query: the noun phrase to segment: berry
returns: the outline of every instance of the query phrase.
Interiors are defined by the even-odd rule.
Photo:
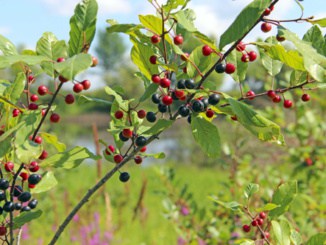
[[[28,82],[32,82],[35,78],[33,75],[29,75],[28,78]]]
[[[34,102],[38,101],[39,98],[38,97],[36,94],[32,94],[30,97],[30,99],[33,103]]]
[[[2,201],[6,199],[6,193],[4,191],[0,191],[0,201]],[[2,214],[2,210],[1,208],[1,212]]]
[[[90,88],[91,84],[92,83],[88,80],[83,80],[81,83],[83,87],[84,90],[88,90]]]
[[[22,206],[21,212],[27,212],[31,210],[32,209],[28,206],[24,206],[23,208]]]
[[[189,116],[190,112],[190,110],[187,106],[183,105],[181,106],[180,106],[178,110],[179,114],[183,117],[185,117]]]
[[[38,203],[38,201],[36,199],[32,199],[28,204],[28,206],[32,209],[36,208],[36,207]]]
[[[31,174],[28,178],[28,183],[32,185],[34,185],[38,184],[41,180],[42,179],[41,175],[37,174]]]
[[[140,151],[141,152],[146,152],[147,147],[145,146],[141,148]]]
[[[58,59],[57,57],[57,62],[60,63],[65,61],[65,58],[63,57],[59,57]]]
[[[252,226],[257,226],[258,224],[257,220],[253,220],[251,223]]]
[[[205,56],[209,56],[213,51],[213,49],[207,45],[206,45],[204,46],[203,46],[202,50],[202,54]]]
[[[158,107],[158,111],[162,113],[164,113],[168,111],[168,106],[161,103],[159,103]]]
[[[4,226],[0,226],[0,236],[5,236],[7,233],[7,228]]]
[[[122,134],[125,138],[131,138],[133,135],[133,131],[131,129],[127,128],[128,129],[123,129]]]
[[[120,181],[123,182],[127,182],[130,178],[130,176],[128,172],[121,172],[119,178]]]
[[[22,194],[23,190],[22,186],[16,185],[15,184],[13,192],[13,196],[16,197],[20,196]]]
[[[244,51],[246,48],[246,44],[242,43],[244,42],[238,42],[240,43],[236,46],[236,50],[240,52]]]
[[[178,34],[180,35],[175,36],[173,40],[174,40],[174,44],[176,45],[180,45],[183,44],[183,39],[182,35]]]
[[[261,219],[265,219],[266,217],[267,216],[265,212],[261,212],[260,211],[259,216]]]
[[[38,171],[40,167],[38,163],[39,162],[34,161],[32,162],[31,162],[29,166],[29,170],[32,172],[37,172]]]
[[[166,88],[170,87],[171,83],[171,81],[167,78],[163,78],[161,79],[160,80],[160,86],[164,88]]]
[[[75,100],[75,98],[73,94],[67,94],[65,98],[65,103],[68,104],[73,104]]]
[[[115,147],[113,145],[109,145],[105,151],[105,153],[108,155],[112,155],[110,154],[115,152]]]
[[[275,99],[276,95],[275,91],[271,90],[270,90],[268,91],[267,92],[267,96],[273,99],[274,97]]]
[[[234,115],[230,117],[233,121],[237,121],[238,120],[236,115]]]
[[[194,102],[193,100],[192,107],[193,111],[196,112],[200,112],[204,111],[204,104],[203,102],[199,100],[195,100]]]
[[[274,104],[275,103],[279,103],[281,100],[281,96],[277,95],[276,94],[274,98],[273,99]]]
[[[272,29],[272,25],[269,23],[264,22],[263,24],[262,22],[261,29],[262,31],[266,33],[270,31]]]
[[[266,16],[267,16],[271,13],[271,9],[270,8],[266,8],[263,14]]]
[[[231,74],[235,72],[236,68],[234,64],[230,63],[227,63],[225,67],[225,71],[227,74]]]
[[[220,74],[225,72],[226,66],[224,64],[220,63],[215,66],[215,71]]]
[[[189,115],[187,119],[187,121],[190,125],[191,123],[191,115]]]
[[[11,172],[14,168],[14,163],[10,162],[6,162],[4,167],[6,168],[4,169],[8,172]]]
[[[70,80],[60,75],[59,77],[58,77],[60,82],[64,83]]]
[[[155,34],[155,36],[154,34],[151,38],[151,42],[154,44],[155,44],[159,43],[161,39],[160,36]]]
[[[204,106],[204,110],[206,110],[207,109],[209,105],[208,98],[202,98],[201,101],[203,102]]]
[[[17,117],[20,113],[20,110],[16,109],[13,109],[12,114],[13,117]]]
[[[186,88],[185,84],[185,80],[183,79],[182,79],[178,81],[177,84],[177,88],[180,89],[185,89]]]
[[[206,116],[209,118],[212,118],[214,115],[214,111],[210,109],[209,108],[206,112]]]
[[[153,103],[158,104],[160,103],[160,98],[159,94],[153,94],[151,98]]]
[[[190,53],[185,53],[181,55],[181,60],[183,61],[187,61],[187,57],[188,59],[190,55],[188,54]]]
[[[156,114],[153,112],[148,112],[146,115],[146,117],[147,121],[152,123],[156,121]]]
[[[47,94],[49,92],[47,87],[44,85],[40,85],[38,88],[38,94],[42,96]]]
[[[119,134],[119,139],[124,142],[128,141],[130,139],[126,137],[125,136],[124,137],[121,131]]]
[[[118,154],[114,155],[114,162],[118,164],[122,162],[123,160],[123,156],[121,154]]]
[[[123,118],[124,114],[123,111],[119,110],[117,111],[116,111],[114,115],[116,119],[120,119]]]
[[[151,56],[150,56],[149,60],[151,64],[156,64],[157,60],[157,56],[153,55]]]
[[[91,67],[94,67],[98,65],[98,59],[94,56],[92,56],[92,63]]]
[[[185,81],[185,87],[188,89],[194,89],[195,88],[195,84],[193,80],[188,79],[186,80]]]
[[[293,103],[292,102],[291,100],[284,100],[283,106],[285,107],[283,108],[291,108]]]
[[[76,83],[75,85],[74,83],[73,90],[75,93],[80,93],[84,88],[82,84],[80,83]]]
[[[1,190],[5,190],[8,189],[9,185],[9,181],[5,179],[0,179],[0,188]]]
[[[30,200],[31,198],[31,193],[26,191],[24,192],[23,192],[18,196],[18,200],[22,202],[26,202]]]
[[[36,136],[34,140],[35,143],[40,144],[42,143],[42,138],[40,136]]]
[[[186,66],[182,68],[183,73],[187,74],[187,67]]]
[[[36,187],[36,185],[34,184],[30,184],[29,182],[28,186],[31,190],[32,189]]]
[[[263,219],[259,218],[256,219],[259,226],[263,225],[264,221]]]
[[[208,103],[211,105],[215,105],[219,103],[220,99],[220,96],[217,94],[211,94],[208,99]]]
[[[18,202],[16,203],[15,204],[14,202],[15,210],[20,210],[22,207],[22,203]]]
[[[285,41],[285,37],[284,36],[276,35],[276,37],[277,41],[281,42]]]
[[[264,238],[269,239],[270,237],[270,233],[266,231],[265,230],[264,234],[261,235],[261,238]]]
[[[249,61],[251,62],[255,61],[257,57],[257,53],[255,51],[251,51],[248,53],[249,57]]]
[[[60,117],[59,114],[55,113],[53,113],[52,115],[51,113],[50,120],[52,123],[58,123],[60,121]]]
[[[185,96],[185,95],[184,91],[180,90],[175,90],[174,93],[177,99],[178,98],[179,99]]]
[[[137,112],[138,118],[142,119],[146,117],[146,111],[144,110],[140,110]]]
[[[306,102],[310,100],[310,95],[308,94],[303,94],[301,98],[302,101]]]
[[[249,60],[250,58],[248,54],[243,54],[241,58],[241,61],[244,62],[249,62]]]
[[[171,96],[167,95],[165,95],[164,97],[163,95],[162,102],[163,104],[169,106],[167,105],[171,105],[173,102],[173,100]]]
[[[142,157],[137,155],[137,156],[134,157],[134,160],[136,164],[141,164],[142,162]]]
[[[308,167],[309,166],[313,165],[313,162],[311,158],[307,158],[305,159],[305,163]]]
[[[11,212],[15,210],[15,206],[13,202],[9,201],[5,203],[3,207],[3,210],[6,212]]]
[[[250,90],[246,93],[246,97],[247,96],[249,100],[253,100],[255,97],[255,93],[251,90]]]
[[[151,78],[152,82],[158,84],[159,84],[161,79],[159,75],[155,74],[153,74]]]
[[[243,225],[242,230],[243,228],[243,231],[248,233],[249,232],[250,232],[251,227],[248,225]]]
[[[138,147],[142,147],[146,145],[147,141],[147,140],[144,136],[140,136],[136,138],[135,142]]]
[[[30,103],[28,106],[28,109],[31,110],[37,110],[38,109],[38,105],[34,103]]]
[[[19,176],[21,177],[23,181],[26,181],[27,180],[29,176],[27,172],[21,172]]]

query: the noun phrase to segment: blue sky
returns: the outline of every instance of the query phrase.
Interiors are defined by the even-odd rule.
[[[29,48],[34,49],[35,44],[44,31],[48,31],[52,32],[60,39],[68,40],[69,26],[69,18],[73,13],[74,7],[79,0],[18,0],[14,1],[6,0],[0,0],[0,33],[8,38],[15,44],[25,44]],[[189,5],[190,8],[194,9],[197,15],[197,19],[196,23],[200,30],[205,33],[220,36],[223,32],[232,22],[241,9],[251,1],[249,0],[192,0]],[[99,6],[99,15],[97,28],[105,28],[107,25],[105,20],[113,18],[122,23],[127,23],[138,22],[138,14],[143,14],[154,13],[153,7],[149,4],[147,0],[98,0]],[[281,0],[276,6],[272,17],[284,19],[298,17],[300,11],[294,0]],[[305,8],[305,16],[325,17],[326,13],[325,0],[306,0],[302,2]],[[301,36],[311,25],[308,24],[292,24],[288,26]],[[254,39],[258,36],[265,37],[269,34],[262,34],[258,27],[247,39]]]

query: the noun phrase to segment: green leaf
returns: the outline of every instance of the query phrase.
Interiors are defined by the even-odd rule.
[[[51,61],[42,63],[41,66],[45,72],[47,74],[52,77],[55,77],[54,62],[55,61],[60,57],[65,57],[67,56],[66,45],[65,41],[58,41],[54,34],[50,32],[45,32],[42,36],[37,42],[36,51],[38,55],[41,55],[49,58]]]
[[[15,150],[16,155],[18,159],[22,162],[26,163],[30,162],[34,159],[36,159],[41,155],[42,151],[42,146],[30,140],[27,140],[21,144],[17,144]]]
[[[151,157],[157,159],[164,159],[166,156],[164,152],[161,152],[157,153],[153,153],[149,154],[145,153],[144,155],[142,152],[142,156]]]
[[[55,63],[54,67],[57,72],[62,76],[69,80],[73,80],[76,75],[89,68],[92,64],[92,59],[91,55],[87,54],[77,54],[68,59],[63,62],[57,63]]]
[[[172,10],[176,9],[181,6],[181,9],[183,9],[187,4],[190,0],[168,0],[166,4],[162,6],[164,7],[163,8],[166,12],[170,12]]]
[[[320,25],[322,27],[326,27],[326,18],[321,18],[323,19],[311,20],[307,20],[308,22],[315,25],[316,24]]]
[[[8,87],[6,89],[4,92],[4,95],[12,104],[16,104],[18,100],[21,96],[23,92],[25,87],[26,79],[25,74],[22,72],[21,72],[17,74],[14,82]]]
[[[42,162],[42,167],[49,167],[69,169],[74,168],[80,165],[84,160],[89,159],[97,160],[101,157],[96,155],[95,155],[86,148],[80,146],[76,146],[70,150],[65,152],[58,153],[47,158]]]
[[[309,73],[300,71],[294,70],[293,71],[291,74],[290,79],[290,85],[293,86],[297,85],[298,84],[304,83],[307,79],[307,76],[308,74]]]
[[[313,48],[314,47],[317,51],[317,52],[323,55],[326,55],[326,43],[324,38],[322,32],[318,26],[313,26],[307,31],[303,38],[303,41],[310,42]]]
[[[242,62],[241,59],[242,54],[239,52],[235,50],[231,52],[231,54],[227,57],[227,61],[235,65],[236,69],[237,70],[233,73],[231,75],[234,80],[238,82],[241,82],[245,80],[248,66],[248,62]]]
[[[89,97],[84,95],[80,95],[82,96],[79,96],[78,100],[78,104],[82,105],[88,103],[93,103],[104,104],[110,106],[112,105],[112,102],[107,100],[97,98]]]
[[[202,54],[202,46],[198,46],[192,51],[189,57],[189,60],[192,62],[187,62],[187,75],[190,77],[194,77],[198,75],[198,71],[197,70],[193,65],[194,64],[196,65],[201,73],[203,73],[209,68],[210,68],[212,61],[212,55],[207,57]]]
[[[219,43],[220,50],[228,44],[238,40],[251,30],[251,29],[260,18],[260,17],[271,2],[270,0],[255,0],[250,3],[250,4],[246,6],[231,25],[222,35],[220,39],[220,45]]]
[[[0,36],[0,52],[1,50],[4,56],[17,55],[18,53],[16,49],[16,48],[12,42],[5,37],[1,35]]]
[[[292,181],[281,185],[275,192],[272,199],[272,203],[273,203],[281,206],[279,207],[274,209],[269,212],[269,216],[273,219],[274,219],[286,212],[294,199],[297,193],[297,183],[296,181]]]
[[[249,106],[241,102],[235,100],[231,98],[227,99],[231,106],[233,112],[237,117],[238,121],[247,129],[259,139],[263,141],[274,142],[278,144],[284,144],[284,139],[279,126],[273,122],[260,115],[249,107]]]
[[[35,194],[36,193],[40,193],[45,192],[55,187],[57,184],[58,183],[53,173],[49,171],[42,175],[42,179],[40,183],[37,184],[35,188],[31,190],[31,193]],[[42,167],[42,164],[41,165]]]
[[[12,146],[11,144],[12,138],[8,138],[4,139],[2,142],[1,140],[0,154],[0,158],[4,157],[7,154],[12,150]]]
[[[172,125],[174,121],[172,120],[159,119],[151,128],[143,133],[145,135],[152,135],[157,134],[162,132],[168,128]]]
[[[109,19],[105,21],[111,25],[111,26],[107,28],[107,32],[110,33],[119,32],[129,34],[133,33],[143,27],[141,25],[131,24],[118,24],[117,21],[116,21],[112,19]]]
[[[37,127],[40,121],[42,116],[40,111],[25,111],[21,116],[20,121],[23,122],[24,122],[24,126],[20,128],[16,131],[16,135],[15,140],[14,142],[16,146],[25,145],[23,144],[27,141],[29,141],[29,137],[33,134]]]
[[[97,13],[98,9],[98,5],[96,0],[84,0],[76,6],[74,13],[70,20],[70,37],[68,51],[70,57],[80,53],[85,50],[87,51],[94,37],[96,28]]]
[[[63,143],[59,142],[57,137],[58,136],[47,133],[44,132],[40,133],[40,135],[45,142],[52,145],[53,146],[60,152],[62,152],[66,150],[66,145]]]
[[[314,235],[311,237],[310,238],[306,244],[307,245],[318,245],[316,244],[325,245],[326,243],[326,232],[322,232],[324,233],[319,233]]]
[[[270,211],[280,206],[281,205],[279,205],[272,203],[268,203],[263,206],[263,207],[256,209],[256,212],[269,211]]]
[[[245,197],[248,199],[255,193],[259,191],[259,185],[257,184],[251,183],[248,185],[247,186],[244,192]]]
[[[162,19],[156,16],[152,15],[139,15],[139,20],[143,25],[146,29],[150,30],[154,33],[158,34],[162,33]],[[171,38],[170,39],[171,41]]]
[[[274,220],[272,220],[271,223],[272,223],[272,227],[273,233],[276,239],[275,240],[276,244],[281,245],[290,245],[290,236],[291,232],[289,223],[287,221],[283,220],[280,221],[280,223]]]
[[[291,241],[293,244],[294,245],[301,245],[302,243],[302,238],[300,234],[300,233],[295,230],[291,230],[291,234],[290,237]]]
[[[204,152],[210,157],[215,158],[219,156],[220,154],[221,149],[221,145],[219,133],[217,128],[215,125],[208,121],[203,118],[199,117],[192,116],[191,121],[192,133],[195,140],[199,145]]]
[[[151,83],[147,88],[145,91],[145,93],[140,97],[139,102],[142,102],[146,100],[152,96],[152,94],[156,92],[159,86],[158,85],[158,84]]]
[[[193,10],[189,9],[185,9],[185,10],[178,11],[177,13],[173,15],[175,19],[176,19],[178,24],[182,25],[183,28],[190,32],[196,32],[197,30],[197,29],[194,24],[195,16],[195,14]]]
[[[28,223],[33,220],[38,218],[42,215],[42,211],[40,210],[36,210],[38,211],[23,212],[18,215],[20,216],[16,216],[13,220],[13,229],[18,229],[22,227],[25,223]]]
[[[259,49],[260,51],[260,55],[261,61],[263,65],[267,71],[270,76],[274,76],[278,74],[281,71],[283,64],[281,61],[275,60],[273,59],[265,53],[263,49]],[[266,40],[267,43],[277,44],[277,41],[275,37],[271,37]]]
[[[115,100],[113,102],[111,108],[111,116],[114,116],[114,114],[117,110],[121,109],[125,111],[128,111],[129,107],[129,105],[128,101],[124,100],[123,99],[117,92],[110,87],[108,86],[105,87],[105,92],[109,95],[113,96]]]
[[[8,68],[14,64],[17,63],[21,63],[26,64],[31,66],[34,65],[40,64],[44,61],[51,61],[46,57],[42,56],[30,55],[13,55],[9,56],[0,56],[0,69]]]
[[[233,211],[241,211],[241,209],[242,205],[237,202],[234,201],[230,202],[224,202],[219,200],[214,197],[209,197],[209,199],[222,206]]]

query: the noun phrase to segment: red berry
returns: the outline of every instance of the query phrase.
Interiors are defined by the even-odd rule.
[[[114,115],[116,119],[120,119],[123,118],[124,114],[123,111],[119,110],[117,111],[116,111]]]
[[[60,117],[59,114],[55,113],[53,113],[50,117],[50,121],[53,123],[58,123],[60,121]]]
[[[159,84],[161,79],[159,75],[155,74],[153,74],[151,78],[152,82],[158,84]]]
[[[264,12],[264,15],[267,16],[271,13],[271,9],[270,8],[266,8]]]
[[[141,148],[140,151],[141,152],[146,152],[147,147],[145,146]]]
[[[63,57],[59,57],[58,59],[57,57],[57,62],[60,62],[58,63],[63,62],[65,61],[65,58]]]
[[[23,181],[26,181],[28,179],[29,175],[27,172],[21,172],[19,176],[21,177]]]
[[[251,223],[252,226],[257,226],[258,224],[257,220],[253,220]]]
[[[273,102],[275,103],[277,103],[281,102],[281,96],[277,95],[273,98]]]
[[[60,75],[59,77],[59,81],[63,83],[67,82],[68,81],[70,80]]]
[[[313,165],[313,162],[311,158],[306,158],[305,161],[306,165],[309,166]]]
[[[31,110],[37,110],[38,109],[38,105],[34,103],[30,103],[28,106],[28,109]]]
[[[276,37],[277,41],[281,42],[285,41],[285,37],[284,36],[276,35]]]
[[[185,73],[186,75],[187,71],[187,67],[185,67],[187,66],[183,67],[182,71],[183,69],[183,73]]]
[[[274,5],[270,7],[270,10],[273,11],[274,9]]]
[[[265,212],[261,212],[260,211],[259,216],[261,219],[265,219],[266,217],[267,216]]]
[[[245,44],[242,42],[241,42],[237,45],[236,50],[240,52],[241,52],[245,50],[246,48],[246,44]]]
[[[33,102],[35,102],[39,99],[37,95],[36,94],[32,94],[30,97],[30,100]]]
[[[36,136],[34,140],[35,143],[40,144],[42,143],[42,138],[40,136]]]
[[[83,87],[84,90],[88,90],[90,88],[91,84],[92,83],[88,80],[83,80],[81,83]]]
[[[41,111],[42,118],[45,114],[47,112],[45,111],[47,110],[43,108]]]
[[[209,118],[212,118],[214,115],[214,111],[210,109],[209,108],[206,112],[206,116]]]
[[[172,104],[173,102],[173,100],[171,96],[167,95],[166,95],[162,97],[162,102],[164,105],[168,105],[167,106]]]
[[[175,36],[174,39],[174,44],[177,45],[181,45],[183,43],[183,39],[182,35],[178,34],[180,35]]]
[[[157,56],[153,55],[151,56],[150,56],[149,60],[151,64],[156,64],[157,60]]]
[[[45,85],[41,85],[38,87],[38,91],[39,95],[41,95],[42,96],[47,94],[48,93],[48,89]]]
[[[183,61],[187,61],[187,57],[188,59],[190,55],[188,54],[190,53],[185,53],[181,55],[181,60]]]
[[[204,56],[209,56],[213,51],[213,49],[207,45],[205,45],[204,47],[203,45],[202,52]]]
[[[248,53],[249,57],[249,61],[251,62],[255,61],[257,57],[257,53],[255,51],[251,51]]]
[[[306,102],[310,100],[310,95],[308,94],[303,94],[301,98],[302,101]]]
[[[74,83],[73,90],[75,93],[80,93],[84,88],[82,84],[80,83],[76,83],[75,85]]]
[[[4,169],[8,172],[11,172],[14,168],[14,163],[10,162],[6,162],[4,167],[6,168]]]
[[[98,61],[97,57],[93,56],[92,57],[92,63],[91,67],[94,67],[98,65]]]
[[[246,97],[247,96],[249,100],[253,100],[255,97],[255,93],[251,90],[250,90],[246,93]]]
[[[138,118],[142,119],[146,117],[146,111],[144,110],[140,110],[137,112]]]
[[[160,81],[160,86],[164,88],[166,88],[170,87],[171,81],[167,78],[162,78]]]
[[[134,160],[136,164],[141,164],[142,162],[142,157],[137,155],[137,156],[134,157]]]
[[[154,44],[155,44],[159,43],[161,39],[160,36],[155,34],[155,36],[154,34],[151,38],[151,42]]]
[[[115,152],[115,147],[113,145],[109,145],[105,151],[107,155],[112,155],[110,154]]]
[[[249,232],[250,232],[251,227],[248,225],[243,225],[242,230],[243,228],[243,231],[248,233]]]
[[[133,131],[132,130],[127,128],[128,129],[123,129],[122,134],[123,136],[127,138],[131,138],[133,135]]]
[[[7,233],[7,228],[4,226],[0,226],[0,236],[5,236]]]
[[[123,158],[123,156],[119,154],[115,154],[117,155],[114,155],[114,162],[117,163],[117,164],[122,162]]]
[[[264,220],[262,218],[258,218],[256,219],[259,226],[263,225]]]
[[[232,115],[234,116],[231,116],[231,118],[233,121],[237,121],[238,120],[236,115]]]
[[[73,94],[67,94],[65,98],[66,105],[67,104],[73,104],[75,100],[75,98]]]
[[[285,107],[283,108],[291,108],[292,106],[292,101],[290,100],[284,100],[283,106]]]
[[[20,113],[20,110],[16,109],[13,109],[12,114],[13,117],[17,117]]]
[[[175,90],[174,93],[176,97],[180,99],[180,98],[184,97],[185,94],[184,91],[180,90]]]
[[[264,238],[269,239],[270,237],[270,233],[266,231],[265,230],[264,234],[261,234],[261,238]]]
[[[268,91],[267,92],[267,96],[273,99],[274,97],[275,99],[276,95],[275,91],[271,90],[270,90]]]
[[[234,64],[230,63],[227,63],[225,67],[225,71],[227,74],[231,74],[235,72],[236,68]]]
[[[28,77],[28,81],[31,82],[36,78],[32,75],[29,75]]]
[[[261,30],[266,33],[270,31],[272,29],[272,25],[269,23],[264,22],[261,26]]]
[[[36,185],[34,184],[30,184],[29,182],[28,186],[31,190],[32,189],[36,187]]]
[[[38,163],[35,161],[34,161],[30,163],[29,166],[29,170],[32,172],[37,172],[39,169],[40,168]]]
[[[44,149],[39,157],[40,160],[43,160],[47,158],[48,154],[49,153],[45,150]]]
[[[249,55],[244,53],[241,58],[241,61],[244,62],[249,62],[250,57],[249,56]]]

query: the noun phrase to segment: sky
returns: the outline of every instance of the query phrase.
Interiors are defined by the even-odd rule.
[[[37,41],[41,36],[43,32],[49,31],[54,33],[60,39],[69,40],[69,20],[74,10],[76,4],[80,0],[0,0],[0,33],[11,40],[15,44],[24,44],[29,48],[34,49]],[[189,7],[195,10],[197,16],[196,25],[203,33],[216,36],[220,36],[232,22],[238,14],[251,0],[193,0],[189,2]],[[146,0],[98,0],[99,8],[99,13],[97,25],[97,29],[103,29],[108,26],[105,19],[114,19],[121,23],[138,23],[138,14],[154,14],[154,9],[150,3]],[[279,19],[297,18],[300,14],[300,10],[294,0],[280,0],[270,18]],[[302,2],[305,9],[305,16],[326,17],[326,7],[325,0],[306,0]],[[310,26],[310,24],[295,24],[287,25],[301,36]],[[271,34],[263,34],[257,27],[247,39],[254,39],[259,36],[266,37]],[[163,0],[158,1],[163,2]]]

